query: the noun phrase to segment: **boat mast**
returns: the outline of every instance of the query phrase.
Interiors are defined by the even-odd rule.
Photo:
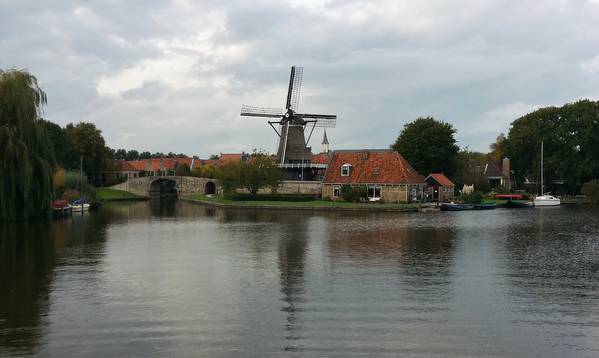
[[[83,199],[83,183],[82,179],[83,177],[83,173],[82,169],[83,157],[81,153],[80,156],[80,188],[81,192],[80,193],[80,199]],[[83,207],[83,204],[82,205]]]
[[[543,139],[541,142],[541,195],[544,195],[543,174],[544,170],[543,160],[544,162],[543,143]]]

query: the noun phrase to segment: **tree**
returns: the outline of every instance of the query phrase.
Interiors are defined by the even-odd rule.
[[[516,180],[521,183],[526,179],[535,180],[540,177],[540,142],[544,143],[544,172],[545,182],[549,185],[555,181],[565,181],[564,189],[570,192],[577,192],[585,181],[599,177],[599,120],[599,102],[582,100],[559,107],[548,107],[539,109],[515,120],[511,125],[505,145],[506,152],[511,161],[511,166],[515,174]]]
[[[52,177],[55,164],[54,149],[48,135],[47,128],[40,118],[41,108],[48,101],[45,92],[38,86],[37,79],[26,71],[14,70],[0,71],[0,220],[18,220],[23,219],[46,218],[51,217],[51,204],[53,192]]]
[[[496,139],[496,141],[489,146],[490,151],[489,154],[489,159],[494,162],[500,162],[505,156],[506,145],[507,143],[505,135],[502,132]]]
[[[127,161],[134,160],[138,160],[140,156],[139,152],[136,150],[129,150],[126,155],[125,158]]]
[[[249,192],[251,197],[254,198],[260,189],[268,186],[276,190],[282,179],[282,173],[280,169],[269,155],[265,153],[254,151],[250,157],[249,162],[240,161],[240,182],[242,187],[246,188]]]
[[[234,194],[237,189],[241,186],[241,162],[229,161],[223,165],[218,168],[217,175],[218,180],[223,192],[226,196]]]
[[[249,161],[229,161],[218,167],[216,175],[225,195],[229,195],[234,194],[236,190],[242,188],[247,189],[251,197],[255,198],[259,190],[269,186],[274,189],[279,185],[282,179],[282,173],[280,169],[269,155],[265,153],[254,151]]]
[[[120,159],[122,160],[126,159],[127,155],[127,151],[124,149],[117,149],[114,154],[114,159]]]
[[[421,117],[410,123],[406,124],[395,142],[391,147],[394,150],[398,151],[412,166],[415,170],[424,175],[435,172],[442,172],[451,177],[455,174],[457,154],[459,149],[454,138],[456,131],[451,124],[444,122],[438,121],[431,117]]]
[[[50,121],[42,120],[48,134],[50,142],[53,144],[54,154],[57,164],[63,168],[72,169],[79,167],[79,157],[72,145],[67,139],[65,131],[62,127]]]
[[[189,176],[191,175],[191,171],[188,165],[179,165],[176,167],[175,174],[175,175],[180,176]]]
[[[81,122],[76,125],[69,123],[65,128],[67,140],[71,143],[77,154],[83,156],[83,169],[91,178],[96,178],[103,168],[104,164],[104,159],[107,157],[106,152],[105,142],[100,130],[92,123]]]

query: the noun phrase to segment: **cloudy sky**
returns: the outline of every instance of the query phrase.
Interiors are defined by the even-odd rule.
[[[0,0],[0,68],[25,68],[37,76],[49,98],[44,117],[63,125],[70,122],[87,121],[97,124],[110,147],[202,155],[259,148],[274,152],[275,134],[261,118],[241,119],[238,114],[241,104],[283,108],[290,65],[305,66],[301,108],[305,112],[338,113],[337,127],[327,132],[333,148],[383,148],[392,143],[404,124],[420,116],[430,116],[452,123],[457,129],[459,145],[485,151],[499,133],[507,131],[512,120],[540,106],[559,105],[582,98],[599,99],[599,0],[526,0],[382,1],[378,2],[301,0],[283,1],[228,1],[122,0],[56,1]],[[318,132],[311,146],[319,149],[322,132]]]

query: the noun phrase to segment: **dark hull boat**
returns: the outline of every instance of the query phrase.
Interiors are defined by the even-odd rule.
[[[442,211],[457,211],[472,210],[474,209],[474,205],[470,204],[462,204],[446,203],[442,203],[440,209]]]
[[[475,204],[474,207],[475,210],[490,210],[495,209],[497,208],[497,204],[494,202],[492,203],[485,203]]]
[[[508,200],[505,205],[506,208],[529,208],[533,206],[532,202],[525,200]]]

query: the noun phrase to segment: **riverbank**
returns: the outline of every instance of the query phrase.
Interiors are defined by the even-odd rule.
[[[223,207],[253,209],[270,209],[293,210],[318,210],[333,211],[337,210],[348,211],[383,211],[406,212],[412,212],[419,211],[421,205],[415,204],[374,203],[352,203],[341,201],[333,201],[316,199],[307,201],[285,201],[263,200],[232,200],[217,196],[209,196],[201,194],[196,194],[183,197],[179,200],[195,203],[213,206]]]
[[[140,196],[127,191],[108,188],[96,188],[96,200],[104,202],[105,201],[121,201],[142,200],[148,200],[147,197]]]

